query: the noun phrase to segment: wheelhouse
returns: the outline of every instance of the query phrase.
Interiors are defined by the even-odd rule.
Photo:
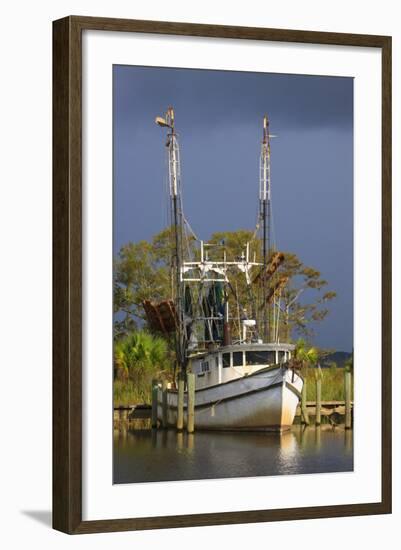
[[[218,349],[194,356],[190,358],[191,368],[196,375],[196,387],[202,387],[222,383],[254,373],[263,368],[283,365],[289,361],[295,345],[289,344],[242,344],[222,347]]]

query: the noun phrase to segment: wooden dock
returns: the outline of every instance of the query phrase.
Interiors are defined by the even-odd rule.
[[[325,417],[335,423],[339,423],[338,421],[343,417],[345,417],[346,411],[345,400],[341,401],[321,401],[321,405],[320,412],[321,417]],[[309,417],[316,419],[316,401],[307,401],[306,406],[307,412]],[[297,406],[295,418],[298,419],[302,418],[301,403]],[[354,405],[352,400],[351,403],[351,412]]]
[[[152,408],[151,405],[145,404],[137,404],[135,405],[130,405],[124,406],[114,407],[113,415],[113,419],[114,427],[118,428],[120,426],[127,426],[131,421],[138,420],[144,420],[151,419]]]
[[[127,424],[135,420],[144,420],[151,419],[152,415],[152,406],[147,404],[138,404],[136,405],[123,406],[114,408],[114,424],[118,427],[119,423]],[[327,418],[332,423],[338,424],[345,416],[346,410],[345,405],[345,401],[322,401],[320,412],[321,416]],[[306,407],[308,415],[312,420],[316,418],[316,401],[306,401]],[[302,418],[301,404],[299,404],[296,411],[295,419],[298,420]],[[353,409],[353,402],[351,402],[351,412]]]

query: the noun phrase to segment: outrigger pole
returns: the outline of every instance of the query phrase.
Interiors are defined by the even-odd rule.
[[[166,146],[168,150],[169,180],[169,192],[171,204],[171,214],[174,231],[174,243],[173,270],[175,267],[175,306],[177,319],[176,342],[176,346],[177,362],[180,369],[185,370],[186,366],[186,355],[185,351],[186,347],[186,337],[183,314],[183,300],[181,278],[182,254],[182,209],[180,193],[180,162],[179,147],[177,137],[174,126],[174,111],[172,107],[169,107],[164,118],[160,117],[156,117],[155,121],[159,126],[171,129],[167,135]]]
[[[270,173],[270,143],[269,122],[267,115],[265,115],[263,121],[263,136],[261,149],[260,164],[260,214],[263,229],[262,242],[263,271],[262,284],[262,292],[263,306],[262,310],[263,320],[263,334],[265,343],[269,341],[270,307],[267,301],[267,290],[266,286],[267,280],[267,264],[269,260],[271,249],[270,223],[271,213],[271,196]]]

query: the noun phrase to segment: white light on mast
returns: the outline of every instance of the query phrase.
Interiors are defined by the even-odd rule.
[[[163,127],[170,127],[170,126],[167,122],[163,117],[158,116],[158,117],[155,118],[155,123],[160,126]]]
[[[174,131],[174,111],[172,107],[169,107],[164,117],[158,116],[155,119],[156,124],[161,127],[167,127],[172,131],[168,133],[167,145],[168,149],[169,179],[170,191],[170,197],[177,197],[179,189],[180,169],[179,147],[178,144],[177,137]]]

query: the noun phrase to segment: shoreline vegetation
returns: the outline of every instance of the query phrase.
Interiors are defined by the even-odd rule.
[[[133,332],[115,343],[114,354],[113,408],[133,406],[140,404],[151,404],[151,387],[152,379],[165,380],[171,384],[175,383],[174,355],[168,342],[162,337],[153,335],[144,330]],[[313,347],[309,347],[303,339],[299,339],[296,343],[296,347],[292,365],[305,379],[307,388],[306,399],[310,401],[316,401],[316,378],[321,378],[322,401],[342,401],[344,397],[344,371],[353,369],[352,353],[341,365],[327,359],[337,354],[331,354]]]

